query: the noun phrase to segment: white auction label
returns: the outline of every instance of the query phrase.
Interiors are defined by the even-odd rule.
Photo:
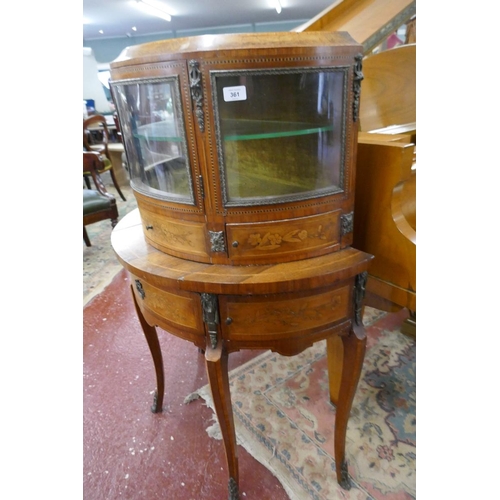
[[[234,101],[241,101],[247,99],[246,86],[235,86],[233,87],[224,87],[223,90],[224,102]]]

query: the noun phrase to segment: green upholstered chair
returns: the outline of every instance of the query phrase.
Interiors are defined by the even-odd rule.
[[[106,191],[105,187],[99,174],[99,170],[103,169],[104,159],[100,153],[83,151],[83,173],[89,172],[87,175],[93,179],[96,189],[83,189],[83,238],[87,247],[91,245],[85,226],[103,220],[110,219],[112,228],[118,223],[118,211],[115,197]]]
[[[126,201],[116,179],[110,155],[108,149],[109,138],[110,136],[105,117],[102,115],[93,115],[83,121],[83,147],[84,151],[95,151],[100,153],[103,157],[102,169],[99,170],[99,174],[109,171],[113,184],[121,198]],[[87,187],[90,189],[90,173],[85,171],[83,173]]]

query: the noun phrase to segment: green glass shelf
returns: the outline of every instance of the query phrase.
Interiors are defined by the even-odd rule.
[[[238,141],[277,138],[315,134],[322,132],[333,131],[333,125],[320,125],[308,123],[279,121],[255,120],[222,120],[223,137],[225,141]],[[177,135],[175,124],[173,120],[167,120],[140,126],[134,134],[136,138],[152,141],[173,142],[182,142],[182,138]]]
[[[333,130],[333,125],[329,124],[325,125],[297,122],[258,120],[235,120],[231,119],[222,121],[223,136],[225,141],[235,141],[254,140],[276,138],[314,134]]]

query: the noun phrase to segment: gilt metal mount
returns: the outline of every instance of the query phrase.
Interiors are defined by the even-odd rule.
[[[158,404],[158,392],[159,391],[155,390],[153,402],[153,404],[151,407],[152,414],[153,413],[158,413],[162,411]]]
[[[142,285],[141,281],[138,279],[135,280],[136,288],[142,299],[146,298],[145,297],[145,292]]]
[[[195,114],[197,118],[198,124],[201,132],[204,132],[205,125],[203,107],[203,93],[201,79],[201,72],[199,68],[199,62],[194,60],[190,60],[188,64],[189,64],[189,75],[191,94]]]
[[[226,250],[224,235],[224,231],[213,232],[215,231],[208,231],[211,245],[211,251],[214,252],[225,252]]]
[[[355,321],[357,325],[362,326],[362,305],[366,290],[366,284],[368,276],[368,272],[364,271],[356,276],[355,282],[354,297]]]
[[[203,320],[207,325],[209,335],[212,349],[214,349],[217,347],[218,339],[217,326],[219,323],[219,319],[217,299],[217,295],[213,294],[205,293],[201,293],[201,299],[203,314]]]
[[[339,485],[345,490],[350,490],[352,485],[348,474],[348,468],[347,463],[348,462],[344,461],[341,466],[341,480],[339,481]]]
[[[359,114],[360,99],[361,89],[361,82],[364,78],[362,71],[362,61],[363,55],[359,54],[355,56],[354,74],[353,79],[353,92],[354,96],[353,103],[353,121],[357,122]]]
[[[354,216],[353,212],[351,212],[347,214],[343,214],[340,219],[341,219],[341,235],[343,236],[349,233],[353,232],[353,216]]]
[[[235,480],[231,477],[229,481],[228,490],[229,494],[228,496],[228,500],[239,500],[239,495],[238,486]]]

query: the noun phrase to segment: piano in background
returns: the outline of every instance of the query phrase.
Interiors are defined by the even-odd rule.
[[[296,32],[311,31],[347,31],[357,42],[362,44],[365,55],[369,54],[401,26],[409,22],[416,13],[416,0],[337,0],[329,7],[324,10],[308,22],[292,30]]]
[[[405,333],[415,336],[416,327],[416,30],[416,2],[405,0],[338,0],[311,20],[292,31],[347,31],[364,48],[363,70],[364,78],[361,88],[355,206],[353,246],[376,256],[369,268],[365,304],[387,311],[395,311],[406,307],[411,314],[404,327]],[[398,28],[407,23],[407,39],[415,42],[380,51],[381,46]]]

